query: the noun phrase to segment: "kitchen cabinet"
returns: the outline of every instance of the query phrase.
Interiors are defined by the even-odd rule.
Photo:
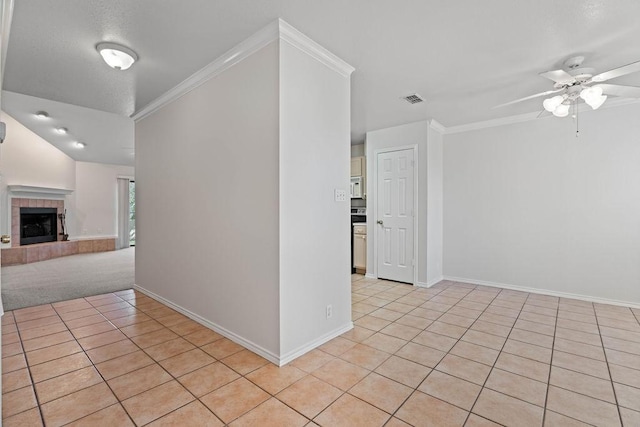
[[[358,157],[351,157],[351,182],[352,188],[355,182],[353,181],[357,179],[357,183],[360,190],[358,196],[354,197],[353,194],[353,188],[351,193],[353,198],[366,199],[366,158],[362,156]]]
[[[354,267],[357,273],[364,274],[366,270],[367,248],[366,223],[357,223],[353,225],[354,235],[353,234],[354,241]]]
[[[351,160],[351,177],[357,177],[364,176],[366,168],[365,157],[352,157]]]

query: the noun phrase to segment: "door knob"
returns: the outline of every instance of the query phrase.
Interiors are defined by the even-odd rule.
[[[0,243],[7,244],[11,242],[11,237],[8,235],[2,235],[0,238]]]
[[[377,224],[382,225],[383,225],[383,220],[377,220]]]

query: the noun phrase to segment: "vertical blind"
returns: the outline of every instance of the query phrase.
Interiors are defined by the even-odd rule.
[[[118,178],[117,181],[118,213],[117,217],[118,233],[116,244],[116,249],[122,249],[130,246],[130,239],[129,234],[130,226],[129,222],[130,218],[129,207],[129,184],[130,180],[127,178]]]

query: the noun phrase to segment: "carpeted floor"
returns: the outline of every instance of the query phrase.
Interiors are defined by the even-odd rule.
[[[116,251],[76,255],[22,265],[1,267],[1,293],[3,305],[5,311],[48,303],[107,293],[132,288],[134,283],[134,269],[135,247]]]

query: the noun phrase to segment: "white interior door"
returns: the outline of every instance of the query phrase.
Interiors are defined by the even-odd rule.
[[[377,160],[376,229],[377,261],[377,277],[414,284],[414,149],[378,153]]]

